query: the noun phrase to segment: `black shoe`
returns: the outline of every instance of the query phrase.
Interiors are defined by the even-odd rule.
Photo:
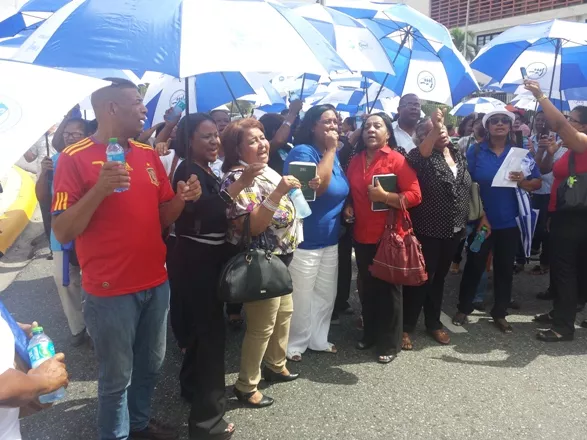
[[[148,426],[144,430],[138,431],[131,431],[128,439],[135,440],[143,439],[148,440],[179,440],[179,434],[177,429],[167,424],[158,421],[154,419],[150,419]]]
[[[238,400],[243,403],[252,408],[262,408],[270,406],[274,403],[274,399],[265,395],[263,395],[262,399],[258,403],[254,403],[249,400],[255,393],[255,392],[248,393],[244,393],[240,391],[235,387],[234,387],[233,391]]]
[[[483,302],[473,302],[472,305],[474,309],[478,311],[483,312],[485,311],[485,306]]]
[[[358,341],[355,347],[359,350],[367,350],[374,346],[374,344],[373,342],[365,341]]]
[[[79,333],[75,335],[72,335],[70,339],[70,345],[75,348],[82,346],[87,341],[88,337],[86,330],[85,328],[84,330]]]
[[[536,296],[537,299],[542,300],[553,300],[554,298],[554,296],[549,287],[546,291],[538,293]]]
[[[510,308],[514,310],[520,310],[521,308],[521,307],[520,303],[515,300],[512,299],[510,302],[508,309],[509,308]]]
[[[553,318],[552,311],[551,312],[542,314],[537,314],[533,319],[534,322],[543,323],[551,323],[553,322]]]
[[[264,367],[263,372],[263,377],[265,381],[270,382],[274,382],[278,383],[283,382],[290,382],[296,380],[299,376],[299,374],[294,374],[290,373],[289,375],[285,375],[280,373],[276,373],[267,367]]]

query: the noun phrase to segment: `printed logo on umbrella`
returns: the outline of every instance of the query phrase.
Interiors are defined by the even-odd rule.
[[[185,99],[185,91],[182,89],[175,91],[171,96],[169,101],[170,107],[175,107],[178,102],[186,100]]]
[[[16,125],[21,119],[22,115],[22,111],[20,106],[15,102],[9,98],[5,96],[0,95],[0,133],[7,131]]]
[[[436,82],[435,78],[433,74],[427,71],[422,71],[417,78],[418,86],[422,91],[428,93],[435,89]]]
[[[545,76],[548,70],[547,66],[543,63],[541,62],[534,62],[527,66],[527,69],[528,77],[533,80],[537,80],[540,79]]]

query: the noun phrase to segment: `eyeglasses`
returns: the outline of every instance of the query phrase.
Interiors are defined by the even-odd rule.
[[[569,115],[568,116],[567,114],[566,119],[571,123],[581,124],[581,122],[573,118]]]
[[[489,119],[489,123],[492,125],[496,125],[500,123],[501,123],[505,125],[509,124],[511,121],[511,119],[510,118],[506,116],[501,116],[503,117],[494,117]]]
[[[414,103],[405,103],[398,107],[405,107],[413,109],[421,109],[421,105],[420,103],[416,103],[412,102]]]
[[[84,137],[84,133],[78,132],[63,132],[63,136],[64,138],[81,139]]]

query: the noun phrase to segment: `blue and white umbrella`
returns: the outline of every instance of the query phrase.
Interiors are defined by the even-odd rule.
[[[163,5],[160,0],[73,0],[47,19],[30,37],[15,56],[15,60],[53,67],[109,68],[126,69],[139,72],[150,71],[165,73],[177,78],[183,78],[201,73],[238,71],[327,73],[334,70],[350,69],[324,37],[310,24],[292,10],[280,4],[263,0],[166,0]]]
[[[497,99],[489,97],[476,97],[460,103],[455,106],[450,112],[451,115],[456,116],[460,116],[464,117],[469,115],[473,113],[487,113],[497,108],[501,108],[505,106],[503,102]]]
[[[559,109],[562,111],[572,111],[577,106],[583,106],[587,105],[587,94],[582,94],[583,99],[568,99],[564,98],[562,99],[550,98],[551,102]],[[510,104],[518,108],[526,110],[541,110],[541,106],[532,95],[524,94],[526,95],[516,95]]]
[[[517,26],[502,33],[481,49],[471,64],[472,68],[492,78],[492,85],[506,92],[523,93],[523,81],[521,69],[526,69],[528,78],[538,81],[545,92],[555,97],[556,92],[585,87],[587,83],[587,46],[585,36],[587,32],[587,23],[571,22],[556,19],[547,21]]]
[[[518,202],[519,214],[516,220],[520,233],[522,243],[526,258],[529,258],[531,254],[532,241],[537,223],[539,210],[533,209],[531,203],[529,194],[524,190],[516,186],[515,190]]]
[[[35,29],[55,12],[66,4],[72,0],[29,0],[14,14],[0,21],[0,38],[12,37],[26,30]]]
[[[335,106],[337,110],[348,112],[352,114],[363,113],[368,113],[370,109],[391,112],[392,107],[395,112],[397,109],[397,95],[390,90],[385,88],[376,100],[380,85],[367,80],[363,80],[360,88],[339,88],[335,86],[331,86],[330,93],[314,102],[314,104],[330,104]],[[312,96],[307,99],[311,100]]]
[[[297,1],[284,3],[291,7],[311,24],[328,40],[352,71],[371,72],[381,72],[394,74],[393,66],[383,46],[368,28],[358,21],[347,15],[334,9],[317,4],[309,4]]]
[[[64,114],[84,98],[99,88],[109,85],[106,81],[62,71],[15,62],[0,60],[0,177],[4,174],[27,149],[32,145],[55,123],[55,119]]]
[[[368,27],[380,40],[393,62],[396,76],[373,74],[368,76],[401,96],[408,93],[414,93],[422,99],[443,103],[452,106],[479,88],[472,71],[467,62],[455,47],[449,32],[444,26],[404,4],[379,4],[358,0],[349,1],[337,0],[329,0],[328,6],[352,16]]]
[[[219,106],[235,100],[243,96],[255,93],[254,84],[244,74],[237,72],[214,72],[197,75],[188,79],[188,83],[190,98],[189,107],[191,112],[207,112]],[[162,75],[157,81],[149,85],[144,101],[148,111],[148,119],[145,124],[146,127],[163,122],[165,111],[174,106],[180,101],[185,101],[185,81],[166,75]]]

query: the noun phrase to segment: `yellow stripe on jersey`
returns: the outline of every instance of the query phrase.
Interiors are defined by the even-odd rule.
[[[63,192],[58,192],[56,195],[56,200],[54,206],[54,211],[63,211],[67,208],[68,194],[69,193]]]
[[[81,145],[79,146],[75,149],[71,150],[68,154],[69,156],[73,156],[73,155],[82,151],[94,145],[95,144],[91,141],[87,144]]]
[[[93,144],[92,140],[90,138],[86,138],[86,139],[80,141],[64,149],[63,152],[69,155],[72,155],[73,153],[85,148]]]
[[[152,146],[150,146],[150,145],[135,141],[131,141],[133,145],[138,147],[141,148],[150,150],[154,150]]]

